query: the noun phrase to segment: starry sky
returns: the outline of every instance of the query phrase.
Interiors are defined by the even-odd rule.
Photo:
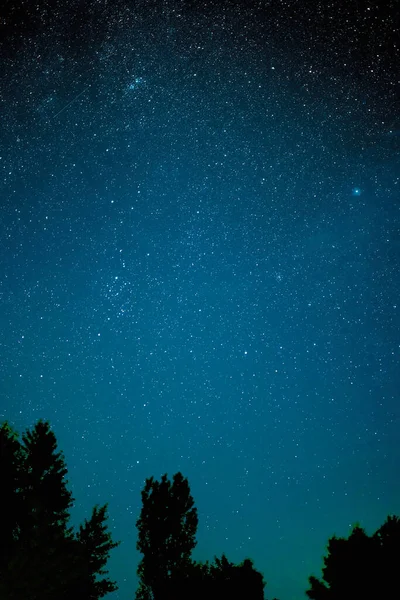
[[[120,586],[114,600],[132,599],[137,583],[136,526],[145,478],[180,471],[187,477],[200,516],[195,558],[203,561],[223,552],[236,563],[250,556],[267,581],[266,596],[289,600],[303,600],[309,574],[319,575],[326,543],[332,534],[347,536],[356,520],[371,534],[389,515],[400,512],[399,384],[400,306],[400,133],[399,34],[396,2],[339,1],[218,0],[114,0],[23,3],[5,1],[0,26],[0,417],[22,432],[41,418],[50,421],[67,462],[70,486],[76,500],[72,515],[75,525],[89,515],[93,504],[109,502],[109,523],[114,539],[123,541],[110,560],[110,574]]]

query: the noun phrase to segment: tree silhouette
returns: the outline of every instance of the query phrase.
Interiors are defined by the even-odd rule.
[[[71,536],[72,528],[68,529],[69,511],[74,501],[72,493],[68,490],[66,476],[67,472],[63,452],[57,452],[57,442],[48,422],[40,421],[34,426],[33,431],[27,431],[23,436],[24,468],[21,475],[21,493],[24,510],[20,520],[21,526],[19,537],[27,543],[34,543],[36,538],[48,536],[52,539],[61,536]]]
[[[229,561],[224,554],[220,558],[214,557],[214,563],[192,561],[191,553],[196,544],[195,538],[198,522],[197,513],[190,491],[188,481],[178,472],[173,478],[172,484],[164,474],[159,482],[153,478],[147,479],[142,494],[142,509],[137,524],[139,532],[137,548],[144,555],[138,566],[139,586],[136,593],[136,600],[221,600],[221,598],[236,598],[243,600],[264,600],[264,592],[265,582],[261,573],[254,568],[252,560],[248,558],[238,565]]]
[[[220,560],[215,556],[215,564],[210,566],[211,586],[211,595],[212,599],[235,597],[244,600],[264,600],[264,588],[266,584],[261,573],[254,569],[253,561],[247,558],[241,563],[237,565],[229,561],[223,553]]]
[[[248,558],[238,565],[230,562],[223,553],[222,558],[214,557],[214,563],[191,562],[186,569],[185,573],[181,573],[175,578],[169,580],[168,585],[163,588],[163,599],[185,600],[189,598],[207,600],[221,600],[221,598],[238,598],[238,600],[264,600],[264,588],[266,584],[261,573],[254,569],[253,561]]]
[[[106,521],[107,517],[107,504],[101,507],[96,506],[93,508],[92,515],[89,521],[85,519],[84,526],[80,525],[77,535],[78,549],[80,559],[79,563],[81,576],[79,578],[79,595],[87,600],[94,600],[102,597],[109,593],[118,589],[115,583],[108,578],[97,579],[96,575],[108,575],[108,570],[104,569],[108,560],[110,551],[119,545],[119,542],[113,542],[110,533],[107,529]]]
[[[142,500],[142,507],[139,519],[137,520],[138,536],[137,548],[143,555],[138,567],[139,585],[136,595],[136,600],[158,600],[164,597],[167,589],[171,589],[171,584],[186,575],[191,564],[191,553],[196,544],[195,538],[198,522],[197,510],[194,506],[194,501],[190,493],[188,481],[179,471],[173,477],[172,483],[168,480],[167,475],[163,475],[159,483],[152,477],[146,480],[145,486],[141,494]]]
[[[370,538],[359,525],[354,527],[348,539],[333,537],[329,540],[327,548],[328,554],[324,558],[324,566],[322,570],[323,582],[314,576],[309,577],[310,588],[305,592],[311,600],[354,600],[354,598],[374,598],[395,597],[395,589],[399,595],[400,587],[397,576],[398,557],[400,556],[400,520],[396,517],[389,516],[384,524]]]
[[[21,446],[17,435],[11,428],[8,423],[3,423],[0,428],[0,480],[1,484],[0,501],[0,573],[4,572],[5,568],[13,551],[15,538],[18,532],[18,516],[20,512],[20,496],[19,492],[21,472],[23,459]]]
[[[17,435],[6,423],[1,426],[3,451],[0,457],[2,480],[2,499],[12,496],[14,500],[13,516],[8,527],[8,544],[3,556],[0,588],[2,597],[23,598],[50,598],[57,594],[62,584],[66,594],[66,582],[71,576],[72,553],[68,552],[72,544],[72,530],[67,528],[68,512],[73,500],[65,480],[66,470],[63,454],[56,452],[56,439],[47,422],[39,421],[32,430],[24,433],[21,444]],[[2,477],[13,472],[13,477]]]
[[[25,433],[20,442],[16,434],[6,422],[0,427],[0,487],[1,491],[0,570],[0,599],[5,600],[70,600],[84,589],[88,592],[84,597],[88,599],[96,599],[115,588],[113,583],[106,579],[94,584],[95,576],[106,573],[103,568],[108,558],[109,550],[116,546],[111,541],[104,524],[106,507],[94,511],[91,519],[76,535],[68,524],[70,517],[69,511],[73,503],[72,493],[67,488],[65,459],[62,452],[57,452],[57,442],[48,422],[39,421],[32,430]]]
[[[384,523],[375,533],[373,537],[376,542],[378,549],[377,569],[379,573],[380,591],[380,597],[384,598],[388,598],[397,596],[400,597],[400,585],[398,577],[398,573],[400,552],[400,518],[394,515],[389,515]]]

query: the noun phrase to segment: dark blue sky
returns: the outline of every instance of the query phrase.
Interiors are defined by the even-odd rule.
[[[70,483],[75,497],[74,524],[88,516],[93,504],[108,502],[113,538],[123,541],[110,560],[111,574],[120,586],[114,600],[129,600],[136,589],[136,525],[145,478],[180,471],[189,479],[200,520],[195,558],[206,560],[224,552],[235,562],[251,556],[267,580],[266,597],[301,600],[310,574],[319,575],[324,548],[331,534],[347,536],[356,520],[371,533],[391,514],[399,514],[400,491],[399,314],[399,138],[391,133],[400,127],[394,2],[387,2],[385,13],[369,2],[292,2],[184,2],[177,0],[141,2],[76,2],[31,5],[28,14],[9,3],[0,30],[0,201],[1,205],[0,350],[0,419],[8,419],[20,432],[42,418],[50,420],[67,461]]]

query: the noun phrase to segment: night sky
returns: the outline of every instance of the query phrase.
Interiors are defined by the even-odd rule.
[[[250,556],[267,581],[266,596],[289,600],[303,600],[309,574],[319,575],[326,544],[332,534],[347,536],[356,520],[371,534],[391,514],[400,514],[400,368],[400,132],[399,33],[395,2],[344,2],[130,0],[3,3],[0,25],[0,417],[21,432],[41,418],[50,421],[66,460],[75,501],[73,524],[89,517],[93,504],[109,502],[109,523],[114,539],[123,541],[110,560],[110,573],[121,589],[109,598],[131,600],[137,586],[136,526],[145,478],[180,471],[187,477],[200,516],[195,558],[203,561],[223,552],[236,563]]]

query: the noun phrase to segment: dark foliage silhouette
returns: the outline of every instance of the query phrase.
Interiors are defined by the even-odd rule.
[[[381,586],[380,591],[381,597],[390,598],[394,593],[400,598],[400,584],[397,575],[399,566],[400,548],[400,518],[394,515],[389,515],[383,525],[375,532],[374,537],[378,547],[378,566]]]
[[[0,572],[4,572],[6,566],[9,559],[13,552],[15,537],[18,533],[18,516],[20,513],[21,497],[19,493],[20,485],[20,479],[22,468],[22,450],[16,433],[12,431],[8,424],[4,423],[0,428],[0,479],[1,483],[0,502]]]
[[[197,513],[187,480],[178,472],[173,478],[172,484],[165,474],[159,483],[152,478],[147,479],[142,495],[142,509],[137,524],[139,534],[137,548],[143,555],[138,568],[139,586],[136,595],[136,600],[183,600],[194,599],[219,600],[223,598],[236,598],[244,600],[263,600],[265,583],[262,574],[255,570],[252,561],[248,558],[238,565],[229,562],[224,553],[220,559],[215,557],[213,564],[192,561],[191,553],[196,544],[195,538],[198,522]]]
[[[400,595],[400,586],[397,579],[396,570],[400,553],[400,520],[396,517],[388,516],[387,520],[372,536],[368,536],[363,529],[358,525],[354,527],[348,539],[334,536],[329,540],[327,548],[328,554],[324,558],[324,566],[322,570],[322,581],[314,576],[309,577],[310,588],[305,592],[311,600],[354,600],[354,598],[383,598],[396,597]]]
[[[244,600],[248,598],[252,600],[264,600],[264,588],[265,584],[262,574],[254,569],[253,562],[249,559],[245,559],[241,564],[236,565],[228,561],[224,553],[220,559],[215,558],[215,564],[210,567],[213,586],[213,598],[230,597],[242,598]]]
[[[164,597],[165,590],[170,586],[172,580],[176,580],[187,571],[191,562],[191,553],[196,544],[195,537],[198,523],[197,510],[190,492],[188,482],[179,471],[173,477],[172,483],[167,479],[167,475],[163,475],[160,482],[156,481],[153,477],[147,479],[142,494],[142,507],[139,519],[137,520],[138,536],[137,548],[143,555],[138,567],[139,586],[136,595],[137,600],[157,600]]]
[[[161,597],[165,599],[183,600],[199,598],[209,600],[219,600],[223,598],[236,598],[240,600],[264,600],[264,590],[265,584],[262,574],[254,569],[253,563],[250,559],[246,559],[238,565],[230,562],[223,553],[221,558],[215,557],[212,564],[207,563],[193,562],[189,567],[186,572],[175,580],[171,578],[164,590]]]
[[[94,506],[90,517],[75,531],[70,525],[70,510],[74,502],[66,479],[67,471],[63,453],[57,450],[57,442],[48,422],[40,421],[20,438],[7,422],[0,425],[0,600],[98,600],[118,588],[108,577],[107,564],[110,553],[119,543],[113,542],[107,526],[107,504]],[[187,480],[179,471],[169,481],[166,474],[157,482],[153,477],[147,479],[142,493],[142,509],[136,524],[138,529],[137,549],[143,554],[138,567],[139,584],[135,600],[220,600],[225,597],[241,600],[264,600],[265,582],[261,573],[255,569],[251,559],[246,558],[239,564],[231,563],[224,553],[210,562],[196,562],[192,557],[199,518]],[[311,600],[353,600],[357,598],[392,598],[400,596],[397,570],[400,553],[400,517],[390,515],[371,537],[357,523],[347,538],[329,538],[321,579],[313,575],[309,577],[310,588],[305,592]]]
[[[111,550],[120,544],[112,541],[106,525],[107,515],[107,504],[104,505],[100,507],[96,506],[93,508],[91,518],[80,525],[77,535],[79,563],[79,594],[86,600],[93,600],[100,598],[117,589],[116,585],[107,578],[97,579],[97,575],[105,575],[109,573],[105,568]]]
[[[69,600],[78,596],[88,600],[100,598],[106,593],[116,589],[115,583],[106,578],[97,580],[97,576],[107,573],[104,569],[110,550],[118,544],[113,543],[105,525],[107,505],[99,509],[95,507],[90,521],[81,526],[77,535],[69,525],[70,509],[74,501],[67,485],[67,471],[63,454],[57,451],[57,442],[48,422],[39,421],[32,429],[24,434],[21,442],[7,422],[0,426],[0,479],[1,483],[0,544],[0,599],[8,600]]]

